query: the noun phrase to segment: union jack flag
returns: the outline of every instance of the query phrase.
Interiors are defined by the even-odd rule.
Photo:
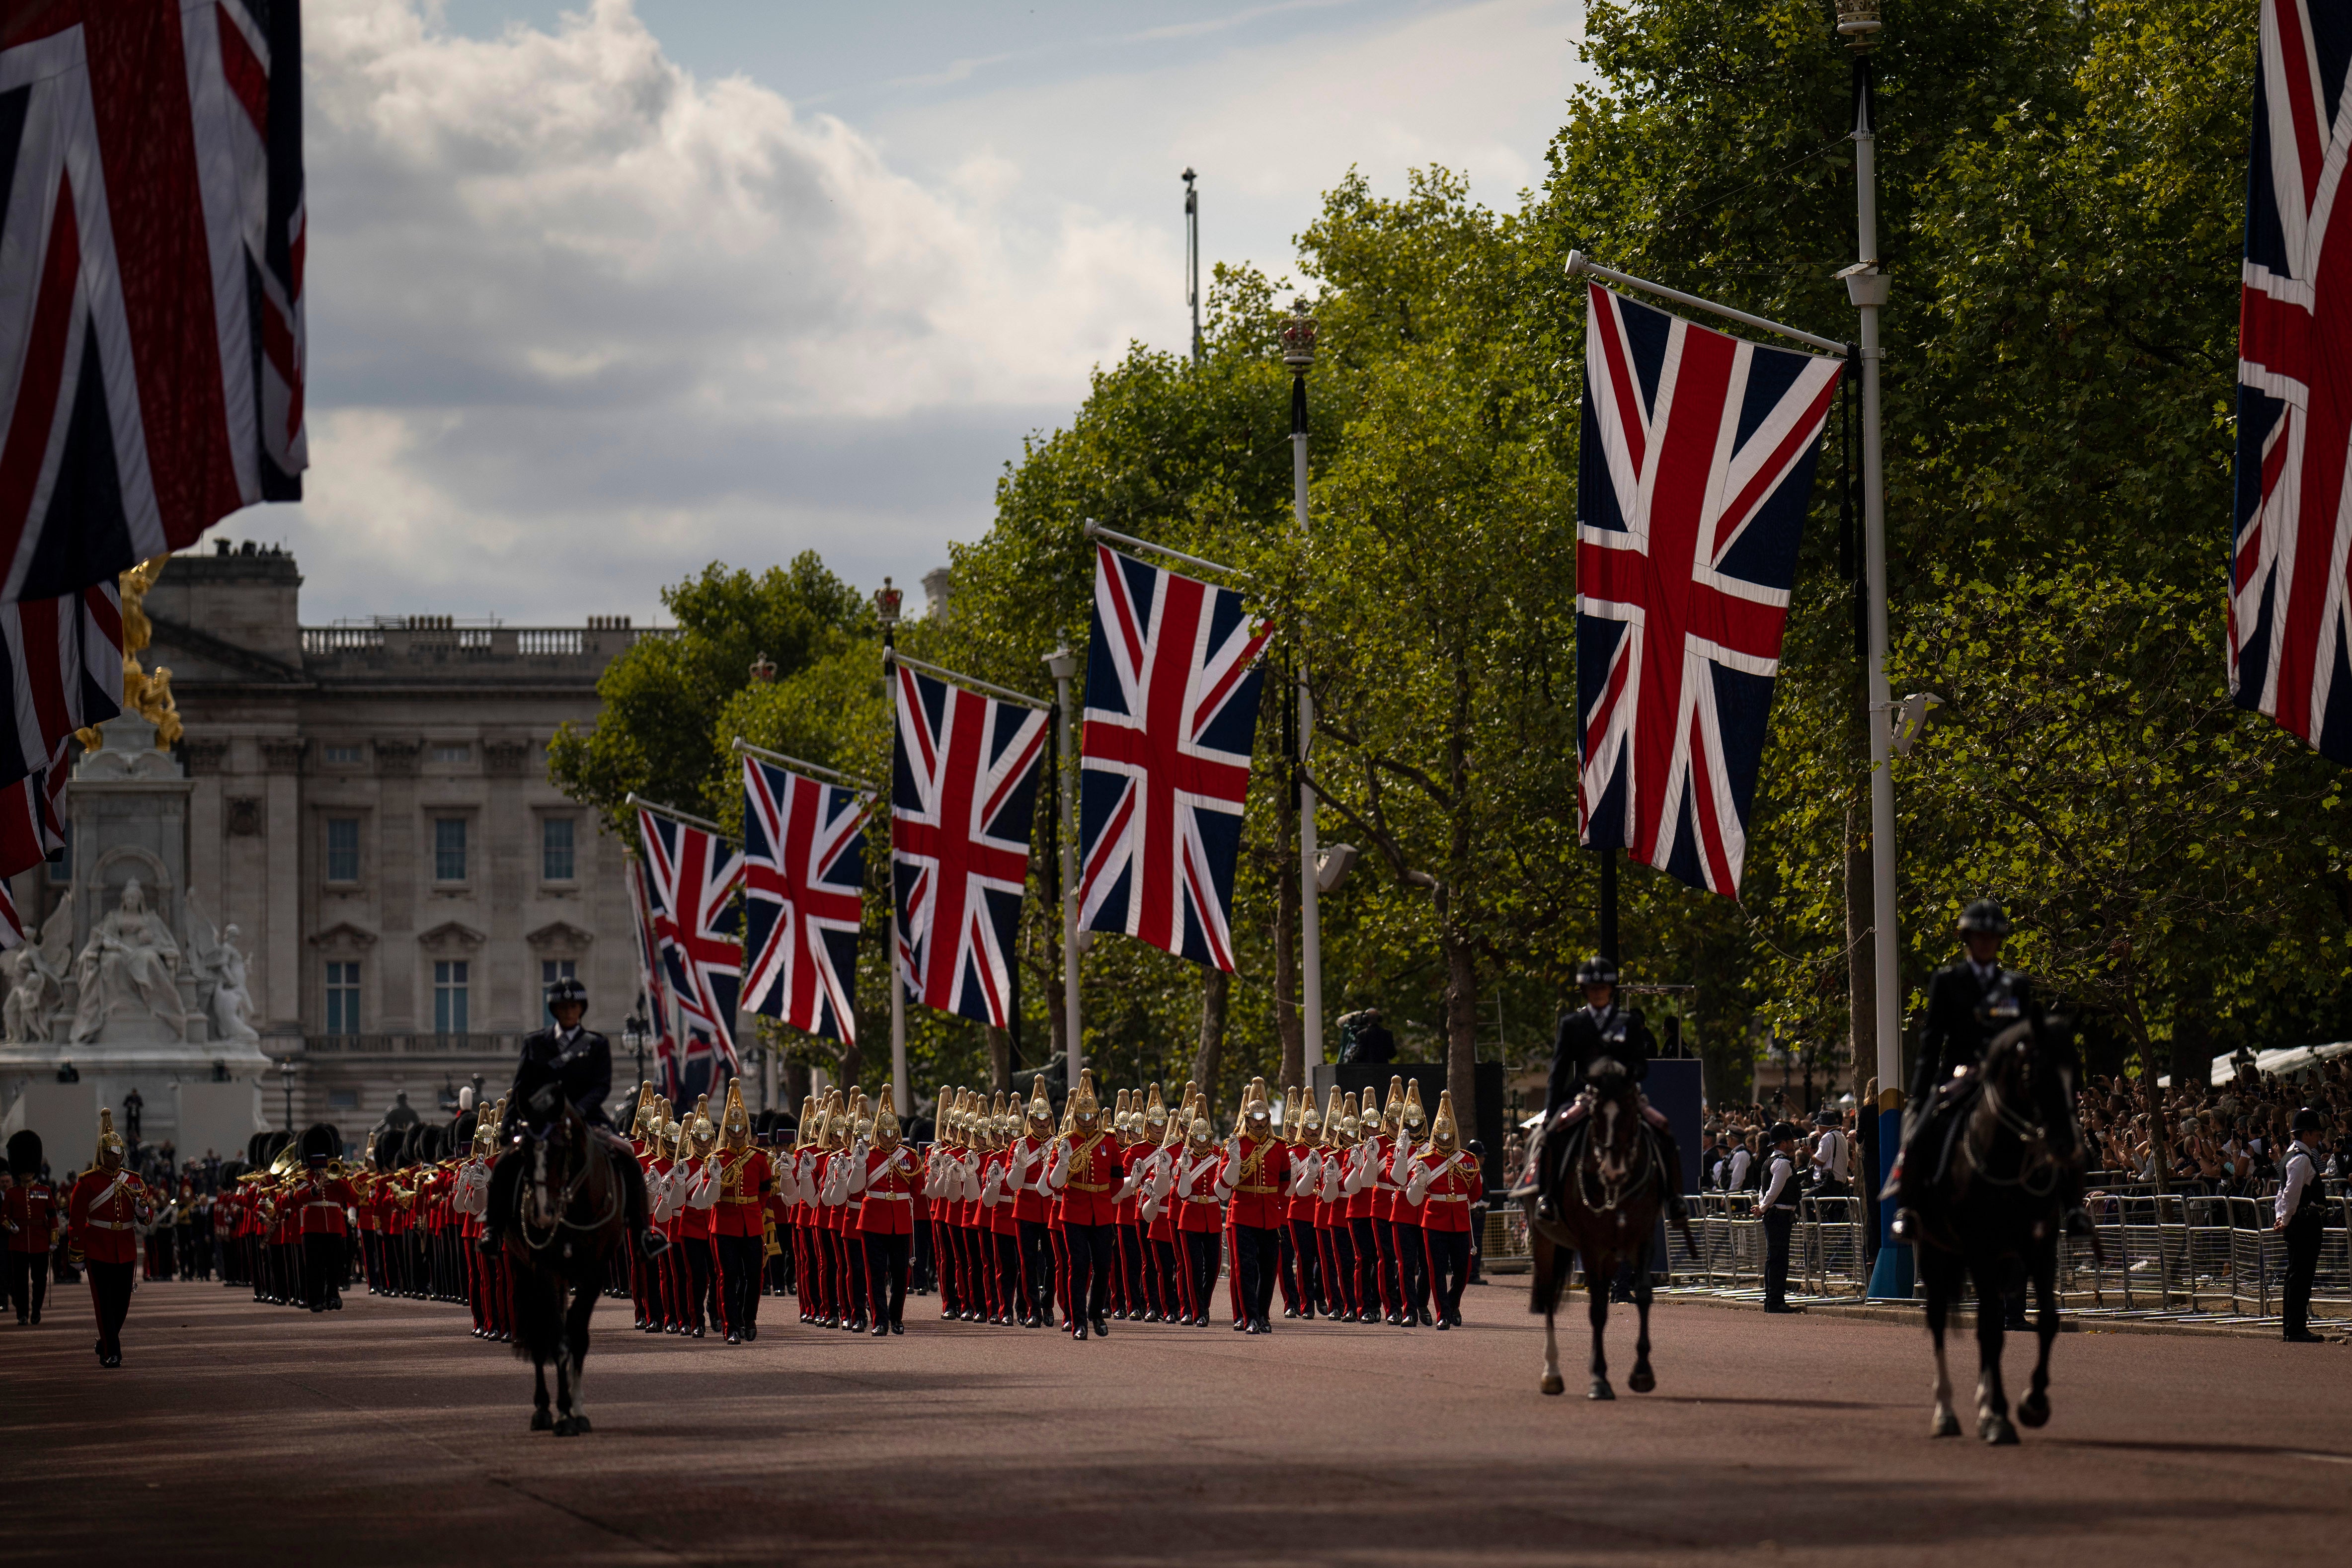
[[[731,1072],[740,1070],[733,1033],[741,971],[740,911],[734,896],[743,879],[743,857],[718,835],[641,807],[639,816],[649,901],[669,984],[677,1004],[685,1042],[684,1068],[714,1052]]]
[[[110,581],[65,597],[0,605],[0,679],[16,697],[15,730],[0,725],[0,775],[12,778],[0,791],[0,952],[14,947],[23,935],[13,903],[5,900],[6,880],[62,847],[64,841],[58,802],[69,773],[68,762],[76,731],[119,716],[122,682],[121,625],[118,585]]]
[[[2328,242],[2341,234],[2352,248],[2352,225],[2333,226],[2352,133],[2344,113],[2347,60],[2352,60],[2352,9],[2320,0],[2264,0],[2261,11],[2242,272],[2234,531],[2228,623],[2227,678],[2236,704],[2260,711],[2336,763],[2352,763],[2352,691],[2333,685],[2339,664],[2347,659],[2347,549],[2352,549],[2352,494],[2347,493],[2347,442],[2352,440],[2352,389],[2342,371],[2352,352],[2352,289],[2336,294],[2342,262]]]
[[[1619,847],[1691,885],[1735,898],[1818,442],[1842,372],[1840,360],[1747,343],[1592,285],[1589,296],[1578,514],[1579,813],[1581,841],[1591,847]]]
[[[662,948],[649,889],[649,878],[644,859],[633,856],[628,862],[628,875],[637,944],[641,999],[655,1026],[660,1093],[675,1098],[682,1089],[684,1065],[678,1048]]]
[[[778,1018],[795,1030],[855,1045],[855,972],[863,906],[866,801],[856,790],[822,783],[748,755],[744,759],[748,1010]]]
[[[990,698],[919,673],[901,663],[894,666],[897,677],[892,810],[896,968],[910,996],[926,1005],[1004,1028],[1010,1017],[1013,946],[1028,871],[1029,837],[1048,725],[1044,711]]]
[[[1230,925],[1233,889],[1263,677],[1259,660],[1269,633],[1248,616],[1238,595],[1099,547],[1085,700],[1080,804],[1081,924],[1084,929],[1117,931],[1227,972],[1234,968]]]
[[[0,10],[0,602],[60,596],[112,578],[139,561],[187,546],[216,519],[258,500],[298,500],[307,459],[302,415],[304,238],[299,6],[262,0],[53,0]]]

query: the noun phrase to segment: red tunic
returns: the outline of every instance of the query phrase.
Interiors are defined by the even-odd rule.
[[[1276,1229],[1286,1217],[1289,1201],[1287,1192],[1290,1165],[1289,1147],[1277,1140],[1261,1141],[1244,1136],[1238,1142],[1239,1159],[1227,1157],[1222,1179],[1233,1188],[1230,1216],[1232,1225]]]
[[[67,1215],[70,1243],[90,1262],[130,1263],[136,1259],[135,1226],[146,1204],[146,1189],[135,1175],[93,1169],[82,1174],[68,1196]]]
[[[1013,1148],[1027,1157],[1026,1183],[1014,1195],[1013,1214],[1017,1220],[1043,1224],[1050,1218],[1053,1200],[1039,1190],[1050,1161],[1051,1141],[1042,1141],[1030,1136],[1023,1136]]]
[[[1286,1213],[1288,1219],[1294,1222],[1317,1223],[1318,1204],[1316,1194],[1310,1190],[1293,1194],[1288,1199]],[[1290,1145],[1290,1176],[1294,1181],[1314,1150],[1312,1144],[1297,1143]]]
[[[762,1202],[774,1183],[766,1152],[754,1149],[738,1156],[721,1155],[722,1170],[720,1193],[712,1211],[713,1234],[738,1237],[763,1237]]]
[[[1417,1223],[1429,1231],[1466,1232],[1471,1228],[1469,1207],[1483,1196],[1483,1182],[1477,1160],[1465,1152],[1454,1155],[1461,1163],[1430,1183],[1423,1203],[1416,1208],[1406,1196],[1399,1196],[1400,1223]],[[1449,1158],[1426,1150],[1411,1162],[1405,1173],[1410,1177],[1413,1167],[1434,1168],[1447,1163]]]
[[[11,1229],[8,1236],[8,1251],[41,1255],[48,1250],[54,1229],[56,1207],[54,1190],[47,1184],[35,1179],[10,1186],[0,1207]]]
[[[1176,1213],[1176,1229],[1186,1234],[1216,1233],[1224,1228],[1224,1204],[1214,1191],[1223,1161],[1214,1152],[1198,1157],[1188,1146],[1175,1155],[1180,1163],[1176,1183],[1170,1189],[1169,1202]],[[1181,1176],[1197,1162],[1202,1162],[1189,1195],[1185,1194]]]
[[[320,1176],[307,1179],[297,1187],[290,1200],[296,1206],[299,1230],[304,1236],[316,1235],[348,1236],[349,1230],[345,1209],[358,1201],[349,1182]]]
[[[1122,1184],[1132,1179],[1134,1173],[1154,1152],[1150,1143],[1138,1142],[1122,1147],[1119,1155]],[[1134,1191],[1117,1205],[1118,1224],[1128,1228],[1141,1225],[1140,1207],[1143,1197],[1139,1183]]]
[[[1065,1226],[1110,1225],[1118,1222],[1117,1195],[1124,1176],[1117,1148],[1106,1131],[1074,1136],[1070,1141],[1064,1185],[1059,1189],[1058,1216]]]
[[[1382,1212],[1374,1205],[1380,1202],[1376,1176],[1351,1195],[1344,1195],[1349,1218],[1370,1218]],[[1375,1135],[1365,1138],[1358,1147],[1359,1151],[1370,1150],[1368,1157],[1373,1162],[1375,1169],[1388,1159],[1391,1152],[1386,1140]]]
[[[921,1179],[921,1164],[911,1150],[901,1143],[886,1150],[871,1150],[866,1155],[866,1183],[857,1218],[857,1227],[862,1233],[883,1236],[911,1235],[914,1229],[913,1201]]]

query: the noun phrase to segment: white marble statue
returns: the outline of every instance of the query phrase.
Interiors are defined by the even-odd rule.
[[[46,1043],[52,1039],[51,1015],[60,996],[66,971],[70,962],[72,893],[68,890],[42,929],[37,941],[26,942],[0,958],[0,976],[5,976],[5,1000],[0,1004],[0,1020],[5,1020],[5,1039],[10,1044]]]
[[[224,937],[216,935],[211,920],[193,889],[183,900],[188,944],[186,953],[188,971],[197,983],[199,1008],[212,1025],[212,1037],[222,1041],[258,1041],[259,1035],[252,1020],[256,1010],[248,984],[248,961],[238,943],[241,929],[232,921]]]
[[[187,1018],[182,1010],[175,978],[180,951],[165,921],[147,907],[143,889],[135,878],[125,884],[116,910],[97,923],[75,963],[79,995],[71,1038],[78,1044],[94,1039],[117,1007],[141,1003],[184,1040]]]

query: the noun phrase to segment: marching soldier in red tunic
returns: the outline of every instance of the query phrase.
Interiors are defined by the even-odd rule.
[[[1255,1335],[1271,1332],[1270,1310],[1278,1271],[1282,1226],[1286,1224],[1290,1171],[1290,1149],[1276,1135],[1263,1079],[1254,1079],[1239,1110],[1233,1135],[1227,1143],[1221,1184],[1234,1193],[1228,1215],[1233,1232],[1244,1331]]]
[[[1400,1153],[1396,1172],[1404,1177],[1398,1236],[1402,1246],[1412,1235],[1410,1220],[1417,1215],[1437,1305],[1435,1326],[1440,1329],[1461,1326],[1460,1301],[1468,1269],[1471,1247],[1470,1208],[1483,1198],[1483,1180],[1477,1160],[1461,1147],[1450,1094],[1442,1090],[1427,1144]]]
[[[120,1331],[127,1315],[136,1261],[135,1226],[148,1219],[151,1206],[146,1186],[124,1167],[126,1147],[114,1130],[110,1109],[101,1108],[96,1164],[75,1184],[67,1204],[69,1257],[87,1268],[99,1331],[95,1348],[102,1367],[118,1367],[122,1360]]]
[[[753,1144],[738,1079],[730,1079],[727,1102],[721,1117],[719,1151],[706,1161],[697,1183],[698,1188],[717,1185],[711,1210],[712,1239],[717,1251],[718,1300],[727,1343],[740,1343],[757,1335],[751,1317],[762,1268],[763,1204],[773,1183],[767,1155]]]
[[[292,1226],[300,1234],[300,1302],[314,1313],[342,1309],[340,1289],[346,1269],[349,1232],[348,1210],[359,1201],[348,1180],[329,1172],[336,1134],[321,1123],[308,1130],[302,1141],[305,1172],[296,1178],[289,1199]]]
[[[1035,1328],[1052,1322],[1053,1250],[1047,1228],[1053,1206],[1044,1184],[1055,1136],[1053,1111],[1041,1077],[1033,1082],[1033,1095],[1027,1108],[1025,1133],[1012,1143],[1008,1184],[1014,1199],[1013,1219],[1017,1229],[1020,1286],[1015,1316],[1023,1327]]]
[[[866,1255],[872,1337],[903,1334],[903,1315],[913,1237],[912,1199],[920,1177],[920,1167],[913,1152],[903,1145],[896,1116],[887,1105],[877,1108],[869,1148],[862,1145],[851,1178],[854,1191],[860,1194],[858,1229]]]
[[[38,1324],[47,1289],[50,1250],[56,1228],[57,1204],[54,1189],[40,1177],[43,1150],[38,1135],[27,1128],[12,1136],[7,1146],[11,1183],[0,1211],[0,1223],[6,1229],[7,1297],[14,1301],[18,1324]]]
[[[1110,1272],[1116,1262],[1112,1231],[1117,1220],[1117,1195],[1123,1181],[1116,1146],[1110,1142],[1090,1069],[1084,1069],[1070,1103],[1071,1136],[1056,1143],[1047,1173],[1047,1186],[1058,1194],[1058,1214],[1063,1225],[1070,1268],[1068,1303],[1071,1336],[1083,1342],[1090,1326],[1095,1335],[1108,1337],[1107,1303]]]

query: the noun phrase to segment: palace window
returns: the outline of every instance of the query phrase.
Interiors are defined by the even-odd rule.
[[[542,819],[542,879],[548,881],[572,881],[576,876],[575,843],[575,819],[568,816],[549,816]]]
[[[331,1036],[357,1035],[360,1031],[360,963],[352,962],[329,962],[326,966],[326,1033]]]
[[[362,748],[356,744],[339,744],[331,743],[324,746],[324,759],[328,763],[356,764],[362,761]]]
[[[331,817],[326,820],[326,880],[331,883],[356,883],[360,877],[360,824],[357,818]]]
[[[460,817],[442,817],[434,819],[435,859],[435,880],[441,882],[461,882],[467,880],[467,819]]]
[[[435,1032],[441,1035],[462,1035],[469,1032],[468,981],[469,964],[467,961],[436,961],[434,964],[435,995],[434,1003]]]
[[[432,747],[432,761],[440,763],[463,763],[470,762],[470,744],[461,743],[438,743]]]

